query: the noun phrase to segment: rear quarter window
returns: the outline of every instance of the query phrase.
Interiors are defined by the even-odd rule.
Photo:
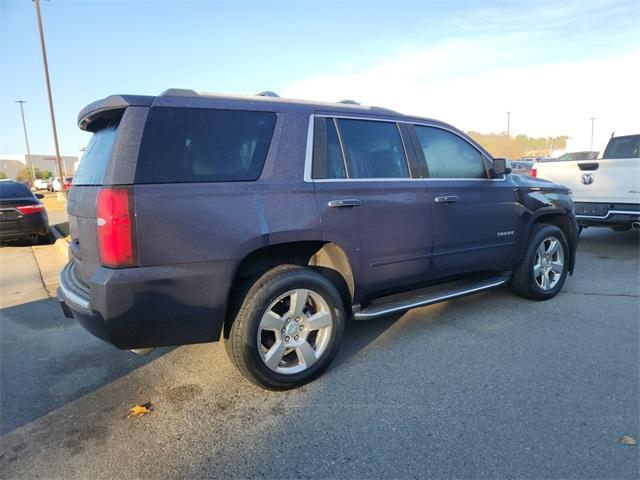
[[[149,113],[142,140],[135,177],[135,183],[175,183],[241,181],[254,181],[261,175],[273,134],[277,117],[273,112],[167,107],[152,107]]]

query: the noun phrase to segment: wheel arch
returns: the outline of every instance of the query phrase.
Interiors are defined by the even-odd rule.
[[[313,268],[329,280],[337,288],[344,303],[347,312],[354,298],[355,286],[353,272],[350,261],[345,251],[337,243],[322,241],[298,241],[271,245],[258,248],[246,254],[242,260],[236,265],[228,295],[224,333],[226,338],[231,323],[250,285],[252,280],[269,270],[280,265],[287,264]]]
[[[575,262],[575,255],[578,239],[578,228],[574,217],[566,212],[561,210],[554,210],[552,211],[545,211],[533,216],[529,224],[527,239],[529,238],[534,225],[540,223],[544,223],[553,225],[557,227],[563,232],[568,243],[570,260],[568,272],[572,275]],[[522,252],[524,252],[526,246],[526,242],[522,247]]]

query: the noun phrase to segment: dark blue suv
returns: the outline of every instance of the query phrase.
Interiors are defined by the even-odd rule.
[[[402,115],[384,108],[360,106],[352,102],[324,103],[286,100],[269,93],[247,97],[202,94],[187,90],[169,90],[158,96],[112,96],[87,106],[79,115],[79,127],[93,134],[70,191],[68,207],[72,236],[69,262],[61,273],[59,296],[66,314],[77,319],[89,332],[123,349],[140,350],[160,346],[216,341],[223,337],[232,362],[252,381],[267,388],[282,389],[298,386],[318,376],[335,357],[348,320],[367,320],[504,285],[525,298],[544,300],[555,297],[574,265],[578,232],[567,188],[542,180],[511,175],[504,160],[494,158],[460,130],[436,120]]]

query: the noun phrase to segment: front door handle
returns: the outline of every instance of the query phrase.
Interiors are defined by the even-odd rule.
[[[331,207],[335,207],[339,208],[344,207],[356,207],[361,205],[362,204],[361,200],[352,198],[353,199],[349,199],[333,200],[328,202],[328,206]]]
[[[454,203],[459,201],[459,197],[454,195],[450,195],[452,196],[440,196],[435,198],[435,202],[438,203]]]

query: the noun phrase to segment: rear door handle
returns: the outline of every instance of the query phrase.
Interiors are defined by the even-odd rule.
[[[440,196],[435,198],[435,202],[438,203],[454,203],[459,201],[459,197],[454,195],[450,195],[452,196]]]
[[[328,206],[331,207],[341,208],[342,207],[356,207],[361,205],[362,204],[361,200],[357,199],[343,199],[339,200],[333,200],[328,202]]]

